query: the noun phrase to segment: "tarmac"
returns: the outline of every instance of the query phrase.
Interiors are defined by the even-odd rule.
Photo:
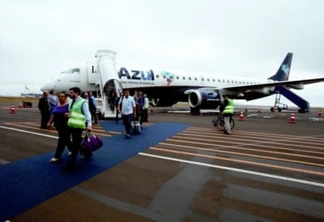
[[[11,218],[6,218],[11,221],[265,221],[324,221],[324,126],[323,117],[318,117],[316,112],[305,114],[295,113],[295,123],[290,123],[291,113],[249,112],[244,114],[244,120],[239,120],[239,114],[233,117],[236,123],[231,135],[225,135],[210,123],[215,116],[195,116],[185,113],[157,113],[153,111],[149,116],[149,123],[145,123],[142,134],[146,134],[149,126],[163,122],[188,124],[189,127],[154,145],[150,145],[142,152],[82,182]],[[57,143],[57,134],[54,129],[48,130],[40,129],[40,114],[37,108],[16,108],[14,114],[10,114],[10,107],[5,104],[0,107],[0,167],[28,158],[54,151]],[[102,138],[113,137],[124,132],[116,130],[107,131],[101,126],[108,120],[102,120],[94,128],[95,134]],[[97,160],[94,153],[93,163]],[[113,120],[109,124],[116,124]],[[28,181],[21,181],[27,185]],[[129,140],[130,145],[133,138]],[[5,200],[0,198],[0,202]]]

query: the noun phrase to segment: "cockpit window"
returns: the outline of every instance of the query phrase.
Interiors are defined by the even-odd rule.
[[[61,74],[80,74],[80,68],[74,68],[61,72]]]

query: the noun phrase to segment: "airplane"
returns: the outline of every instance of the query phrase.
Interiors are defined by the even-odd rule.
[[[98,62],[89,62],[79,67],[69,69],[62,72],[55,78],[41,87],[41,91],[53,89],[57,91],[64,91],[69,92],[69,88],[74,87],[78,87],[83,91],[89,91],[96,92],[100,91],[100,85],[108,98],[110,91],[114,88],[114,84],[109,86],[109,79],[113,79],[115,84],[119,85],[117,94],[121,93],[122,88],[127,88],[131,90],[143,91],[150,98],[159,102],[155,105],[159,107],[171,106],[179,102],[189,102],[191,114],[198,114],[200,109],[217,109],[223,100],[223,95],[227,94],[233,99],[245,100],[247,101],[267,97],[276,93],[277,87],[281,86],[291,89],[303,89],[304,85],[323,82],[324,78],[319,78],[305,79],[289,81],[289,77],[293,53],[288,52],[277,72],[265,80],[259,80],[235,77],[231,77],[224,75],[204,73],[197,73],[165,70],[143,69],[131,69],[124,67],[120,67],[117,71],[114,58],[112,60],[113,65],[105,65],[109,68],[101,68],[105,66],[100,64],[100,57],[107,53],[114,53],[113,51],[107,50],[98,50],[96,55]],[[103,74],[105,69],[109,69],[112,74]],[[111,112],[111,117],[116,116]]]

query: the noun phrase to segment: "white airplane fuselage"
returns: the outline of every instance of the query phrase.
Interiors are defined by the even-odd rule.
[[[184,92],[188,90],[206,88],[220,89],[232,86],[245,85],[274,82],[271,80],[267,80],[240,78],[218,74],[202,73],[195,73],[176,71],[172,72],[168,71],[150,69],[132,69],[121,67],[117,72],[123,88],[127,88],[131,91],[136,90],[140,90],[147,94],[149,98],[160,98],[160,106],[169,106],[181,101],[188,101],[188,96]],[[88,63],[78,68],[73,68],[63,72],[58,75],[51,81],[45,84],[41,89],[42,91],[54,89],[56,92],[64,91],[68,93],[71,87],[78,87],[83,91],[96,91],[99,89],[95,84],[97,72],[95,63]],[[273,87],[266,87],[254,91],[267,96],[273,94]],[[235,99],[244,99],[241,94],[236,94]]]
[[[151,99],[159,99],[158,106],[170,106],[181,101],[188,102],[193,112],[195,112],[200,109],[210,109],[217,108],[222,101],[223,95],[227,94],[234,99],[239,99],[252,100],[266,97],[274,94],[279,91],[286,91],[290,88],[297,89],[303,89],[305,84],[311,84],[324,81],[324,78],[318,78],[297,80],[289,81],[290,70],[293,54],[288,52],[275,74],[265,79],[259,79],[241,78],[234,76],[219,74],[186,72],[151,69],[131,69],[124,67],[116,68],[115,63],[115,53],[109,50],[98,50],[96,56],[98,62],[90,62],[78,68],[73,68],[63,72],[42,87],[41,90],[52,90],[69,92],[69,88],[78,87],[83,91],[90,91],[104,93],[103,97],[110,96],[110,92],[114,89],[118,96],[121,88],[128,88],[131,92],[135,90],[142,91]],[[293,96],[295,100],[299,98],[289,91],[290,96]]]

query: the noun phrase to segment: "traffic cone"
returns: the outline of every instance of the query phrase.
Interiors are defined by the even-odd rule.
[[[243,111],[241,111],[239,119],[239,121],[243,121],[244,119]]]
[[[16,112],[15,113],[15,108],[13,104],[11,107],[10,114],[15,114]]]
[[[289,123],[295,124],[296,122],[295,118],[294,113],[292,113],[290,118]]]
[[[322,117],[322,112],[320,110],[318,113],[318,117]]]

